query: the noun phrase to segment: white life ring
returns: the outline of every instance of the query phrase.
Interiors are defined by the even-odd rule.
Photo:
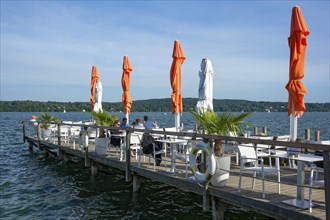
[[[198,142],[195,144],[193,144],[189,157],[189,161],[190,167],[195,178],[198,183],[203,186],[206,186],[216,172],[216,162],[215,157],[212,150],[208,144],[204,142]],[[207,170],[205,173],[200,172],[197,165],[196,160],[197,154],[200,150],[204,153],[207,158],[208,163]]]

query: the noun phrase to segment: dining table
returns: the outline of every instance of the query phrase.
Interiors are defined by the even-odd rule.
[[[287,159],[295,161],[297,161],[297,187],[296,198],[294,199],[290,199],[282,201],[283,203],[294,206],[300,208],[305,209],[309,208],[309,202],[305,200],[304,195],[305,186],[304,188],[305,180],[305,163],[312,163],[316,162],[323,161],[323,157],[312,154],[295,154],[293,155],[280,153],[282,154],[275,154],[277,153],[269,155],[272,157]]]
[[[171,166],[169,171],[168,169],[168,172],[174,174],[176,173],[176,149],[175,147],[181,144],[187,144],[188,140],[184,139],[177,139],[173,138],[171,139],[159,139],[155,140],[156,142],[163,143],[163,147],[165,144],[165,153],[166,151],[166,144],[169,144],[170,146]]]

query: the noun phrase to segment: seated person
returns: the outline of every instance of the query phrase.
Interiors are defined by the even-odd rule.
[[[141,122],[141,120],[140,119],[136,119],[135,123],[134,128],[139,129],[145,129],[145,128]]]
[[[121,143],[121,137],[118,137],[111,135],[110,142],[113,146],[120,147]],[[115,123],[114,121],[113,127],[118,127],[120,126],[120,122],[119,120],[115,120]],[[111,130],[111,134],[120,134],[121,132],[117,130],[113,130],[112,132]]]
[[[129,128],[130,127],[128,123],[127,122],[127,118],[123,118],[121,124],[120,122],[120,127],[125,128]]]

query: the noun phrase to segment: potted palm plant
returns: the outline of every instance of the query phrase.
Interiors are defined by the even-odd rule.
[[[40,128],[41,128],[41,132],[43,140],[49,140],[49,139],[51,136],[51,131],[50,126],[52,125],[48,123],[53,122],[59,123],[60,121],[60,119],[49,114],[45,113],[41,113],[41,118],[38,118],[37,121],[41,123]]]
[[[107,148],[110,142],[110,140],[107,136],[106,138],[106,131],[105,129],[101,127],[99,130],[98,138],[97,136],[95,139],[95,151],[96,153],[101,155],[105,155],[106,153]],[[117,117],[114,115],[109,114],[107,111],[103,110],[102,111],[92,112],[91,113],[96,122],[96,125],[101,126],[112,126]]]
[[[197,113],[190,110],[190,112],[200,126],[206,133],[214,135],[229,136],[235,136],[240,135],[244,133],[244,127],[248,127],[249,125],[243,121],[252,113],[241,113],[237,115],[228,112],[222,113],[216,113],[210,110]],[[230,163],[230,155],[226,155],[224,151],[224,147],[221,140],[216,140],[214,143],[214,153],[218,166],[217,171],[214,175],[211,180],[211,184],[215,186],[225,186],[227,181],[229,177]],[[209,142],[209,144],[213,144],[208,140],[202,140],[205,142]]]

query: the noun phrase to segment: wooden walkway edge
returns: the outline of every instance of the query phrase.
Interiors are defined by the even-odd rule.
[[[138,181],[139,177],[147,178],[179,188],[182,190],[202,195],[203,199],[201,202],[205,208],[212,209],[212,215],[213,219],[223,219],[223,210],[230,204],[238,207],[242,207],[265,215],[277,219],[327,219],[326,214],[325,195],[324,190],[313,190],[313,201],[322,204],[314,208],[312,213],[282,203],[283,200],[295,198],[296,194],[296,172],[285,168],[281,169],[281,179],[282,194],[278,194],[275,181],[277,176],[266,178],[266,198],[262,200],[261,185],[260,177],[256,182],[255,190],[251,190],[252,175],[247,175],[243,177],[241,194],[237,192],[239,167],[234,164],[231,165],[230,177],[226,187],[214,187],[210,185],[207,189],[202,188],[194,181],[190,178],[186,178],[184,172],[178,173],[174,175],[164,172],[166,168],[162,165],[153,170],[153,165],[149,165],[148,162],[141,162],[141,167],[138,166],[138,162],[132,157],[129,166],[124,161],[119,161],[114,152],[110,152],[108,156],[102,156],[95,153],[95,147],[92,142],[88,147],[88,152],[78,149],[74,149],[68,144],[61,142],[61,146],[49,142],[39,140],[35,137],[26,136],[25,138],[29,144],[30,151],[34,145],[48,153],[50,151],[67,161],[71,156],[78,157],[85,160],[85,165],[91,167],[92,174],[96,174],[99,166],[106,166],[126,171],[128,166],[132,177],[132,179],[126,177],[126,181],[133,181],[133,187],[135,191],[140,191],[139,184],[134,182]],[[184,170],[184,164],[177,163],[178,170]],[[307,192],[305,198],[308,198]],[[208,206],[209,202],[212,205]]]

